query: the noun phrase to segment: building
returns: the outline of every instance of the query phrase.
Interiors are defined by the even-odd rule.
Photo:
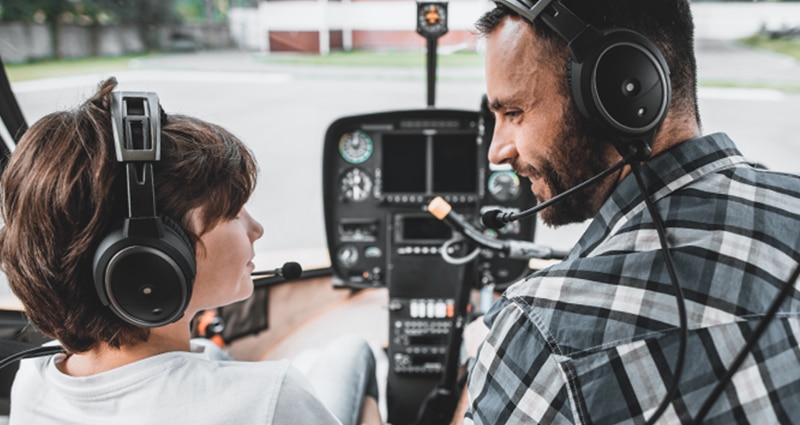
[[[417,2],[412,0],[271,0],[259,2],[258,8],[232,8],[229,14],[229,23],[232,36],[241,48],[266,52],[301,52],[325,54],[337,50],[420,50],[425,48],[427,41],[416,32]],[[449,31],[438,41],[442,50],[475,49],[478,38],[474,30],[474,22],[486,11],[494,6],[490,0],[449,0],[447,10]]]

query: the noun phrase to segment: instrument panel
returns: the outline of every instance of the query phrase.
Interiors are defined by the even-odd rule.
[[[535,202],[528,188],[529,183],[507,167],[493,167],[487,159],[492,129],[491,115],[473,111],[425,109],[386,112],[344,117],[330,125],[325,137],[323,168],[323,185],[326,231],[335,285],[358,288],[389,286],[397,275],[395,268],[409,258],[440,257],[443,243],[453,237],[452,229],[426,212],[425,207],[434,196],[442,196],[458,211],[476,221],[482,211],[491,208],[518,210],[527,208]],[[489,256],[482,259],[491,269],[497,283],[501,286],[512,282],[527,272],[527,262]],[[497,231],[486,231],[493,236],[533,240],[536,221],[530,220],[523,223],[512,223]],[[448,254],[459,255],[459,244],[450,247]],[[438,267],[449,266],[442,260]]]
[[[466,264],[452,264],[443,258],[443,253],[451,259],[468,255],[466,243],[453,242],[454,234],[450,227],[427,212],[427,204],[436,196],[442,196],[457,211],[477,225],[480,211],[491,208],[523,210],[535,203],[528,183],[507,167],[492,167],[487,158],[493,126],[491,114],[476,111],[426,109],[387,112],[341,118],[328,127],[323,154],[323,185],[326,235],[334,275],[332,281],[335,286],[354,288],[388,287],[389,339],[388,344],[387,409],[389,421],[398,425],[414,424],[417,412],[425,397],[439,381],[449,357],[449,334],[458,315],[454,310],[456,296],[465,281],[480,287],[476,276],[469,276]],[[477,256],[476,268],[491,274],[498,290],[529,272],[527,261],[504,259],[488,252]],[[535,220],[507,224],[498,231],[485,231],[494,237],[533,240]]]

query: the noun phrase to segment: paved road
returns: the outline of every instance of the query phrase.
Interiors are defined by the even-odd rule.
[[[321,149],[325,131],[330,123],[342,116],[379,111],[424,108],[426,96],[424,69],[348,68],[264,65],[255,54],[239,52],[208,52],[188,55],[170,55],[138,62],[133,70],[116,73],[123,89],[157,90],[167,111],[188,113],[222,124],[244,139],[253,148],[260,162],[263,177],[249,208],[265,224],[266,234],[256,247],[261,251],[314,249],[325,247],[321,184]],[[738,143],[745,154],[775,169],[800,173],[800,119],[800,96],[769,89],[720,89],[700,87],[700,103],[705,132],[727,131]],[[729,43],[701,41],[698,45],[698,62],[701,81],[751,83],[764,80],[800,87],[800,64],[782,56],[735,47]],[[51,111],[75,105],[104,76],[92,75],[72,78],[13,84],[29,123]],[[482,68],[440,69],[436,106],[475,110],[484,91]],[[571,246],[583,230],[582,225],[553,230],[541,227],[536,241],[562,248]]]

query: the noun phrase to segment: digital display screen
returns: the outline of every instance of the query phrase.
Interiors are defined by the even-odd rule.
[[[433,192],[460,192],[473,193],[477,192],[477,177],[476,172],[478,167],[477,158],[477,148],[475,138],[455,134],[439,135],[434,138],[433,149]]]
[[[452,237],[452,231],[448,225],[432,216],[428,217],[424,216],[402,216],[400,240],[405,241],[428,240],[446,240]]]
[[[383,192],[387,194],[403,193],[416,194],[445,193],[477,193],[478,149],[474,134],[445,134],[428,135],[419,134],[383,134],[383,165],[382,169],[383,185]]]
[[[423,335],[409,336],[409,345],[415,346],[418,345],[446,345],[448,342],[448,335],[446,334],[444,335]]]
[[[383,135],[383,193],[426,193],[426,163],[427,137],[421,134],[412,135],[387,134]]]

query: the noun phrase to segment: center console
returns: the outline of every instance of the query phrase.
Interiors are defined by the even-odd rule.
[[[453,231],[426,211],[427,204],[434,196],[441,196],[459,212],[478,225],[479,213],[488,208],[523,210],[535,203],[527,182],[508,168],[489,165],[487,157],[492,131],[491,116],[474,111],[425,109],[397,111],[345,117],[331,124],[325,136],[323,178],[326,235],[334,274],[334,285],[352,288],[388,287],[389,296],[389,371],[387,397],[390,422],[399,425],[412,423],[422,400],[438,382],[443,370],[458,288],[464,278],[465,266],[450,264],[442,258],[442,249],[451,257],[458,258],[468,254],[463,243],[444,244],[454,237]],[[528,272],[527,262],[482,254],[477,260],[481,267],[489,270],[498,286],[508,285]],[[486,233],[499,238],[533,240],[535,220],[529,220]]]

